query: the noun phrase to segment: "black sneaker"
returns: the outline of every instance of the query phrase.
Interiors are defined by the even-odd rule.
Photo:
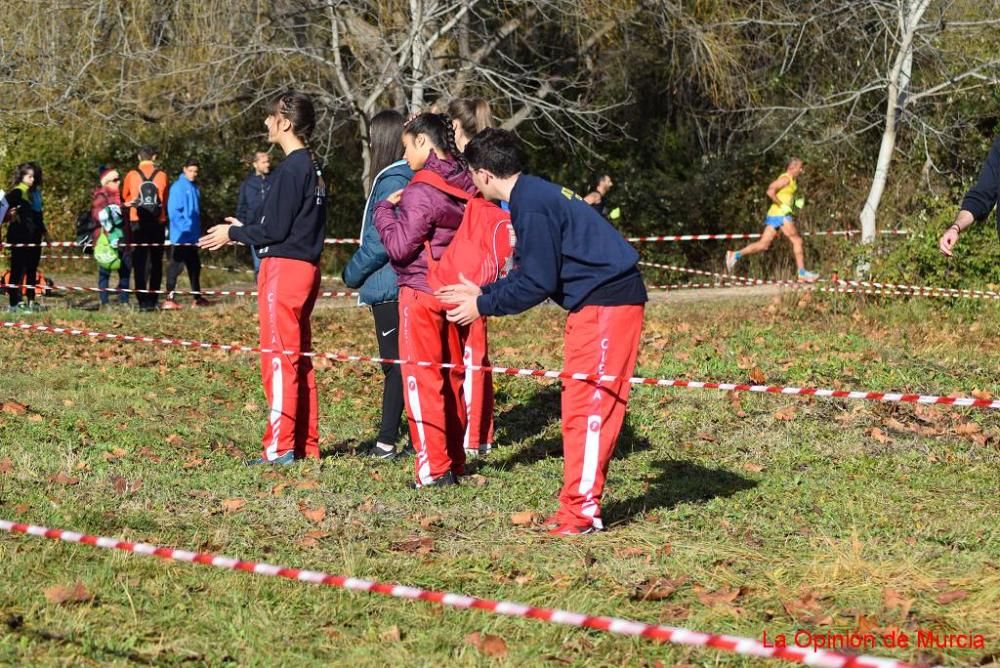
[[[362,456],[386,461],[390,461],[397,458],[400,454],[394,447],[390,450],[386,450],[380,447],[377,442],[376,442],[365,448],[360,449],[358,452]]]
[[[406,458],[411,457],[416,455],[416,452],[411,441],[408,441],[406,445],[400,450],[398,452],[397,458]]]
[[[448,471],[448,472],[428,483],[421,483],[416,481],[412,481],[407,485],[412,489],[418,489],[430,487],[442,487],[458,485],[458,481],[452,471]]]

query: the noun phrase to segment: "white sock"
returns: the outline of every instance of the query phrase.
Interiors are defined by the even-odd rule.
[[[376,447],[384,452],[391,452],[395,450],[395,446],[390,444],[386,444],[381,442],[377,442]]]

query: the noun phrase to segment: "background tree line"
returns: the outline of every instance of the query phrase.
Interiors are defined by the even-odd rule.
[[[997,131],[1000,71],[999,0],[217,0],[44,0],[13,4],[0,17],[0,80],[8,94],[0,97],[0,166],[6,171],[21,160],[37,160],[46,171],[47,209],[54,237],[67,238],[75,212],[83,207],[100,163],[130,166],[140,143],[155,143],[171,173],[190,154],[203,161],[205,220],[220,219],[234,210],[237,185],[248,169],[244,158],[263,143],[262,104],[280,90],[293,85],[315,96],[322,112],[314,147],[325,161],[333,192],[329,233],[346,237],[356,232],[368,165],[367,122],[386,105],[409,112],[458,95],[483,96],[491,102],[500,124],[518,132],[531,146],[534,170],[582,191],[591,170],[608,169],[620,184],[611,197],[623,210],[622,227],[634,233],[757,231],[765,206],[761,192],[791,153],[807,159],[805,229],[865,227],[867,239],[879,227],[943,226]],[[906,259],[909,272],[935,272],[933,258],[918,238],[897,245],[891,267]],[[662,255],[689,262],[717,261],[720,247],[701,244],[656,249]],[[983,255],[969,269],[997,271],[992,244],[983,244]]]

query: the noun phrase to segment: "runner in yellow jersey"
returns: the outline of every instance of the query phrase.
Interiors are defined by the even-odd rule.
[[[805,269],[804,262],[803,242],[792,217],[793,204],[797,204],[801,209],[801,200],[796,201],[797,184],[796,179],[803,171],[803,160],[793,157],[789,161],[785,172],[770,184],[766,193],[771,203],[765,222],[765,227],[759,239],[738,251],[727,251],[725,261],[727,271],[731,273],[740,259],[744,256],[767,251],[780,231],[786,236],[791,243],[798,271],[798,281],[803,282],[814,282],[819,278],[818,274]]]

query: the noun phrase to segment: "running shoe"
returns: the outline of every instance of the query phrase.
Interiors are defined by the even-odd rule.
[[[492,451],[492,444],[490,443],[479,444],[478,448],[466,448],[465,451],[467,459],[475,459],[487,456]]]
[[[459,482],[452,471],[448,471],[448,472],[428,483],[421,483],[416,481],[412,481],[408,484],[411,489],[420,489],[428,487],[443,487],[457,485]]]
[[[295,463],[294,451],[287,451],[286,453],[272,460],[265,459],[263,456],[251,460],[247,460],[244,462],[247,467],[252,466],[265,464],[276,465],[290,465]]]
[[[194,305],[197,307],[209,307],[214,305],[214,303],[204,298],[199,296],[194,299]]]
[[[809,271],[803,268],[798,271],[798,282],[803,283],[811,283],[816,282],[819,278],[819,274],[814,272]]]
[[[548,530],[547,534],[552,536],[569,537],[596,533],[597,529],[591,525],[587,526],[579,526],[566,524],[562,524]]]
[[[727,273],[732,274],[738,260],[736,252],[732,251],[727,251],[725,258],[725,265]]]
[[[165,300],[161,305],[162,310],[181,310],[182,306],[174,300]]]

